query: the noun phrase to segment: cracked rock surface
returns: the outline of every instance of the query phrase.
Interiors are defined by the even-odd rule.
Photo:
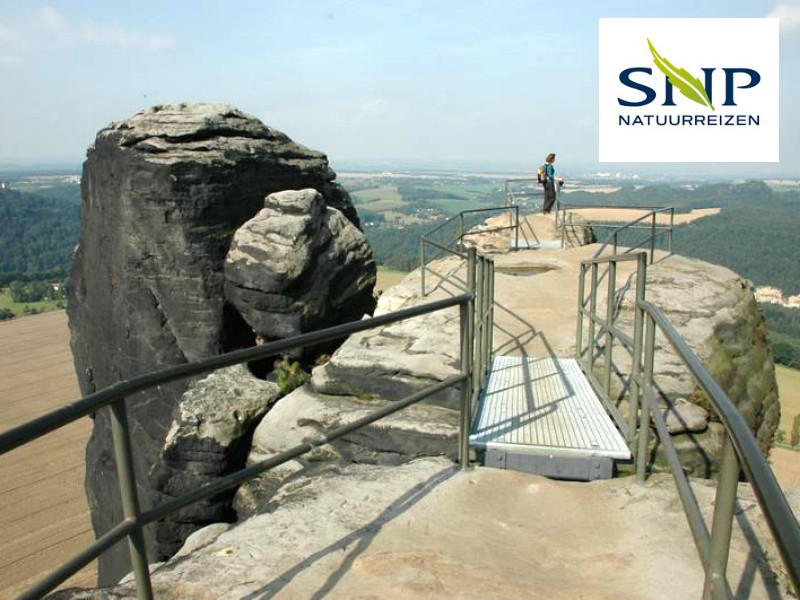
[[[320,210],[336,209],[343,217],[337,223],[358,226],[358,219],[347,192],[336,183],[326,155],[293,142],[290,138],[231,106],[220,104],[177,104],[153,107],[101,130],[87,154],[82,181],[82,236],[73,261],[68,311],[73,355],[82,393],[87,394],[138,375],[203,358],[255,343],[255,333],[224,295],[224,262],[236,230],[263,208],[266,195],[285,190],[313,189],[320,194]],[[185,379],[127,398],[139,499],[146,510],[160,497],[162,453],[176,407],[193,381]],[[98,410],[86,456],[86,488],[95,532],[100,535],[122,519],[108,410]],[[166,520],[148,529],[147,542],[151,558],[159,561],[176,549],[175,524]],[[100,584],[116,582],[128,569],[127,549],[121,543],[99,560]]]

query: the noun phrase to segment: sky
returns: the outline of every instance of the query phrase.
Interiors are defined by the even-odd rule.
[[[102,1],[40,2],[0,0],[0,164],[58,163],[80,165],[98,130],[152,105],[188,101],[225,102],[244,110],[303,144],[327,153],[333,166],[387,161],[421,165],[466,165],[487,170],[533,166],[549,151],[558,152],[561,168],[596,165],[598,158],[598,19],[602,17],[781,17],[781,162],[776,164],[712,164],[677,165],[691,173],[800,176],[800,0],[674,0],[670,2],[612,1],[331,0],[214,2],[199,0],[115,2]],[[632,172],[641,165],[611,165]]]

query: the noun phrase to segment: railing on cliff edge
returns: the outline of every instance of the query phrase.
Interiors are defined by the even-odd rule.
[[[186,506],[203,500],[239,485],[262,473],[453,386],[461,385],[460,421],[458,441],[458,455],[461,468],[468,466],[469,454],[468,442],[473,413],[491,354],[493,306],[493,262],[471,250],[467,254],[467,291],[462,294],[366,319],[174,367],[125,380],[0,434],[0,456],[85,416],[107,407],[111,412],[113,442],[124,515],[123,521],[103,534],[91,545],[71,558],[21,595],[23,599],[41,598],[124,538],[128,540],[138,599],[152,599],[153,594],[143,533],[144,527]],[[461,373],[388,405],[341,427],[328,431],[312,440],[295,446],[268,459],[200,486],[194,490],[157,506],[142,511],[139,504],[133,468],[129,426],[127,420],[126,397],[162,384],[212,372],[221,368],[277,356],[296,348],[315,345],[381,326],[446,309],[459,306]]]
[[[703,598],[731,598],[732,594],[726,573],[740,472],[743,470],[756,495],[795,591],[800,593],[800,526],[743,416],[660,309],[645,300],[647,252],[599,256],[582,262],[579,283],[576,341],[576,359],[627,440],[635,461],[637,481],[644,482],[647,476],[648,447],[651,421],[654,425],[658,441],[662,444],[705,574]],[[658,389],[654,379],[654,360],[657,330],[667,340],[705,394],[726,431],[710,534],[687,476],[682,467],[658,403]],[[636,260],[636,281],[633,339],[615,324],[617,305],[616,294],[617,264]],[[616,368],[613,361],[613,342],[620,339],[633,348],[629,377],[623,391],[627,388],[628,412],[627,419],[611,399],[611,374]],[[606,316],[598,314],[599,267],[607,263]],[[598,334],[604,340],[602,382],[594,375]],[[589,293],[586,297],[586,273],[590,273]],[[584,318],[588,319],[587,335],[584,339]]]
[[[585,226],[586,222],[573,222],[573,211],[583,209],[628,209],[646,211],[640,217],[619,225],[588,221],[593,228],[611,228],[595,257],[599,256],[611,246],[615,255],[620,245],[619,240],[622,235],[637,230],[647,230],[648,234],[641,241],[626,248],[625,252],[630,252],[649,244],[651,264],[654,259],[656,242],[662,235],[667,237],[667,252],[672,253],[675,208],[671,206],[598,205],[570,204],[561,200],[561,193],[557,193],[555,204],[555,228],[561,231],[561,242],[562,248],[566,247],[567,232]],[[536,178],[513,178],[505,181],[504,188],[505,208],[520,207],[532,210],[540,209],[545,192]],[[669,214],[669,224],[658,223],[660,214]]]
[[[426,272],[430,271],[442,281],[447,281],[451,279],[447,276],[433,271],[428,264],[445,255],[457,256],[464,260],[468,259],[468,249],[464,239],[474,235],[492,233],[503,231],[513,230],[517,241],[519,234],[519,206],[502,206],[462,211],[447,219],[423,235],[420,239],[420,261],[421,293],[424,298],[428,292],[426,285]],[[505,213],[509,214],[509,225],[475,228],[485,221],[490,213]],[[430,253],[425,250],[429,246],[434,250]],[[463,289],[463,285],[455,284]]]

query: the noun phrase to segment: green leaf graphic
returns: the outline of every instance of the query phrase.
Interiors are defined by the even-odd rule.
[[[647,41],[651,52],[653,56],[655,65],[666,75],[670,83],[681,92],[684,96],[697,103],[715,110],[708,96],[704,87],[698,78],[694,77],[686,70],[677,68],[659,54],[654,47],[648,37]]]

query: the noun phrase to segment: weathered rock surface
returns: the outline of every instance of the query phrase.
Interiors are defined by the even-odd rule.
[[[678,398],[673,402],[669,403],[662,411],[668,431],[672,434],[689,433],[695,433],[705,431],[708,425],[708,413],[705,409],[682,398]]]
[[[377,396],[384,399],[397,400],[458,374],[460,370],[459,316],[457,308],[450,308],[351,336],[332,356],[329,362],[314,369],[312,373],[312,384],[317,391],[324,394],[360,396]],[[452,388],[429,399],[451,407],[457,406],[459,395],[458,389]]]
[[[278,386],[274,383],[255,378],[243,364],[217,371],[190,385],[177,405],[170,430],[167,434],[160,462],[153,466],[151,476],[162,502],[196,488],[230,472],[245,467],[254,428],[279,395]],[[234,521],[236,515],[231,505],[235,489],[180,510],[180,519],[164,523],[157,533],[158,546],[170,555],[180,548],[188,534],[210,523]]]
[[[780,417],[780,410],[771,349],[767,340],[765,322],[755,300],[753,285],[730,270],[698,260],[675,255],[649,266],[647,276],[647,299],[661,309],[738,408],[753,431],[763,451],[767,453]],[[706,395],[702,392],[665,338],[657,336],[656,344],[655,379],[664,401],[673,405],[679,397],[698,406],[689,410],[684,403],[683,411],[706,412],[712,421],[719,421]],[[721,440],[719,435],[699,433],[681,439],[681,445],[694,444],[700,461],[689,461],[700,469],[691,471],[694,475],[707,476],[717,468]],[[622,300],[619,324],[632,333],[632,310],[635,276]],[[624,365],[624,352],[618,352],[620,360]]]
[[[629,600],[700,597],[703,589],[703,570],[671,477],[655,475],[642,486],[629,477],[577,485],[514,472],[489,469],[457,471],[444,459],[423,459],[395,467],[351,465],[334,478],[310,478],[283,492],[274,511],[256,516],[229,530],[210,529],[189,553],[158,567],[152,576],[158,599],[269,598],[538,598],[571,599],[584,597]],[[779,599],[785,595],[774,575],[782,570],[765,521],[748,485],[741,484],[727,574],[735,590],[752,599]],[[713,510],[714,488],[710,482],[695,479],[692,486],[703,514],[708,520]],[[135,598],[131,585],[98,592],[59,594],[60,598]]]
[[[321,194],[312,188],[299,191],[285,191],[272,194],[265,199],[265,208],[236,231],[225,262],[226,296],[260,337],[266,340],[284,338],[343,322],[357,320],[374,309],[375,304],[372,294],[376,279],[376,268],[371,251],[362,233],[336,209],[327,207]]]
[[[458,412],[439,406],[415,404],[330,443],[316,448],[311,452],[272,470],[243,485],[237,493],[236,508],[241,518],[276,507],[274,495],[281,486],[292,487],[298,478],[338,471],[349,463],[361,463],[385,465],[398,465],[420,457],[445,456],[454,461],[457,454]],[[325,432],[355,421],[388,404],[386,400],[320,395],[308,385],[297,389],[279,401],[260,423],[255,432],[248,463],[253,464],[271,457],[296,445],[318,439]]]
[[[84,165],[82,184],[82,238],[73,262],[68,310],[76,370],[83,393],[89,393],[130,377],[253,344],[256,335],[224,295],[223,263],[235,231],[262,208],[265,196],[281,190],[314,188],[322,195],[326,206],[336,208],[357,226],[357,218],[348,195],[336,182],[325,155],[300,145],[248,115],[226,105],[182,104],[154,107],[100,131]],[[160,496],[150,468],[159,463],[163,445],[172,422],[173,411],[190,382],[183,380],[128,399],[139,496],[146,509]],[[95,531],[100,535],[121,519],[115,466],[111,450],[110,423],[105,409],[97,413],[92,437],[87,448],[86,486]],[[126,548],[121,544],[100,559],[100,583],[114,582],[128,569]],[[171,525],[160,524],[147,536],[152,560],[163,558],[174,546],[173,538],[162,548],[158,531]]]

